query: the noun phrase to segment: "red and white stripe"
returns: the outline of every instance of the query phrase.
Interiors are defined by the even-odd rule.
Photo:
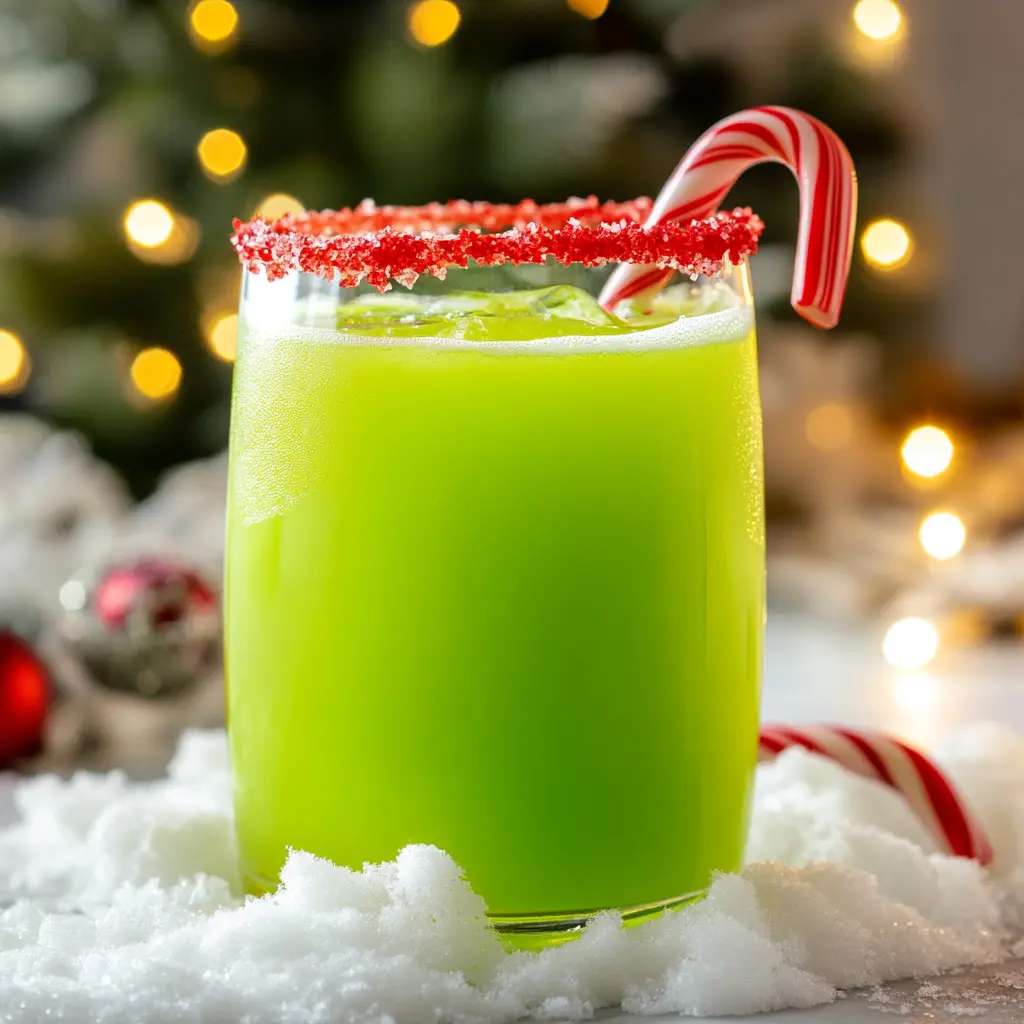
[[[936,838],[945,853],[977,860],[983,865],[991,864],[994,852],[982,827],[945,773],[928,757],[903,742],[882,734],[832,726],[792,726],[770,725],[761,729],[759,757],[760,761],[771,761],[786,748],[798,746],[833,760],[856,774],[885,783],[902,794],[918,817]]]
[[[845,145],[831,129],[806,113],[784,107],[766,106],[736,113],[715,124],[693,144],[661,191],[645,224],[650,228],[663,221],[687,221],[708,217],[716,211],[736,181],[749,168],[764,161],[785,164],[798,179],[800,191],[800,221],[791,302],[799,314],[817,327],[832,328],[838,321],[851,260],[857,204],[857,183],[853,164]],[[608,311],[624,299],[658,292],[672,276],[672,270],[621,264],[609,278],[599,300]]]

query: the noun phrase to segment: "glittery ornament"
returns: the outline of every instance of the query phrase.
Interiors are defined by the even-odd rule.
[[[149,558],[107,568],[94,578],[74,577],[62,586],[59,597],[66,612],[63,630],[67,642],[100,687],[153,699],[168,698],[184,694],[208,677],[219,666],[221,646],[221,622],[219,598],[213,586],[194,568],[164,559]]]

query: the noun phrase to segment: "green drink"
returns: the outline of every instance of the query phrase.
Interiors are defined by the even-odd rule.
[[[340,299],[336,285],[303,295],[293,279],[272,284],[248,274],[233,409],[227,567],[228,689],[239,842],[247,880],[256,889],[272,887],[290,845],[350,866],[391,858],[408,843],[432,843],[452,853],[500,926],[556,932],[606,907],[640,915],[699,894],[715,872],[740,866],[756,752],[764,579],[761,435],[754,336],[744,263],[723,280],[666,294],[643,316],[610,317],[584,292],[568,288],[525,294]]]

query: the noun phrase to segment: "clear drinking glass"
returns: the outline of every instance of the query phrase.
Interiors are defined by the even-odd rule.
[[[434,843],[457,859],[500,930],[557,938],[603,908],[639,917],[700,895],[714,873],[741,866],[755,758],[765,588],[761,428],[751,296],[745,260],[711,279],[680,280],[632,330],[580,335],[550,291],[501,321],[488,318],[507,290],[567,282],[596,294],[606,271],[541,267],[453,269],[445,283],[422,277],[410,297],[470,288],[481,292],[479,318],[459,337],[437,337],[429,317],[389,331],[337,327],[367,294],[297,271],[276,282],[245,272],[232,422],[227,565],[227,667],[238,837],[249,887],[271,889],[290,846],[354,867],[391,858],[407,843]]]

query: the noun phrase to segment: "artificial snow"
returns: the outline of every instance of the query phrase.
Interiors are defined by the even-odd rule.
[[[1024,923],[1024,738],[994,725],[960,732],[937,755],[978,811],[997,848],[992,870],[941,854],[897,794],[799,749],[759,768],[747,866],[742,874],[719,876],[704,901],[629,930],[611,913],[596,918],[580,940],[537,954],[507,954],[483,921],[484,907],[447,854],[428,846],[409,846],[393,861],[354,872],[298,851],[290,856],[276,894],[242,900],[236,871],[224,736],[219,732],[186,734],[165,781],[133,784],[119,773],[21,781],[13,789],[20,822],[0,832],[0,1019],[20,1024],[51,1020],[162,1024],[333,1024],[337,1022],[500,1022],[522,1017],[588,1019],[599,1007],[619,1005],[636,1014],[725,1015],[827,1003],[843,990],[1004,960],[1019,946]],[[924,985],[915,1005],[926,1006],[930,990]],[[909,1001],[890,1008],[906,1014]]]

